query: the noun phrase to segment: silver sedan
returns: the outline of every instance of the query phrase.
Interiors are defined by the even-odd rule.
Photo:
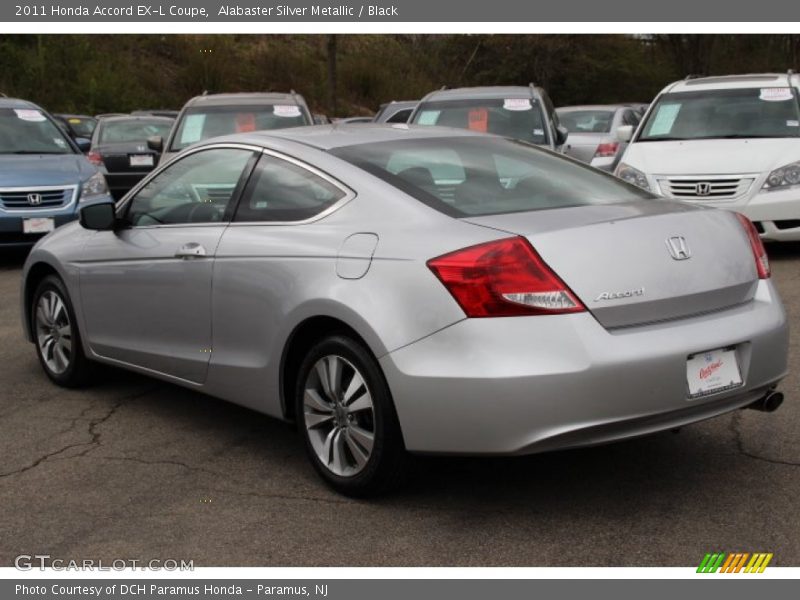
[[[649,193],[591,168],[527,144],[467,131],[400,125],[327,126],[238,135],[194,145],[152,173],[118,203],[85,207],[79,221],[48,234],[31,252],[24,267],[22,320],[46,374],[60,386],[85,384],[95,363],[111,364],[170,381],[297,424],[315,469],[337,490],[352,495],[376,493],[402,481],[413,453],[513,455],[606,442],[676,427],[746,407],[774,410],[782,400],[775,387],[787,371],[788,332],[785,312],[771,280],[767,255],[750,221],[734,213],[655,199]]]

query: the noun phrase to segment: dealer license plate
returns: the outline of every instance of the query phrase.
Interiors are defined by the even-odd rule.
[[[28,218],[23,220],[23,232],[26,234],[36,234],[47,233],[55,229],[55,223],[53,218]]]
[[[731,349],[719,349],[706,352],[699,353],[689,357],[687,361],[687,378],[690,398],[700,397],[716,392],[741,386],[743,382],[739,367],[735,350]]]
[[[152,155],[131,155],[129,159],[131,167],[152,167],[154,164],[154,160]]]

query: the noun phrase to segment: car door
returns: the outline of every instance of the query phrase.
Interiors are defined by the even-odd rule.
[[[117,231],[97,231],[87,243],[80,265],[80,289],[87,340],[93,352],[102,357],[196,383],[204,382],[211,353],[211,287],[215,253],[236,199],[255,161],[254,149],[236,146],[215,146],[195,151],[172,163],[147,181],[117,209],[122,225]]]

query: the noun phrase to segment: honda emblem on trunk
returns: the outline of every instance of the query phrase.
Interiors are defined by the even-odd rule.
[[[708,182],[700,182],[696,184],[695,188],[697,196],[709,196],[711,189],[711,184]]]
[[[667,238],[666,243],[668,249],[671,256],[674,260],[683,260],[691,258],[691,252],[685,238],[681,236],[675,236]]]
[[[37,206],[41,204],[42,200],[41,194],[35,193],[28,193],[27,198],[28,204],[32,206]]]

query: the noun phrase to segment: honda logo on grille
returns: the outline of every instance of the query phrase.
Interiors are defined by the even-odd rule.
[[[666,242],[667,247],[671,256],[675,260],[683,260],[691,258],[691,252],[685,238],[681,236],[674,236],[667,239]]]
[[[32,206],[37,206],[41,204],[42,198],[41,194],[35,193],[29,193],[27,197],[28,204]]]
[[[708,196],[711,191],[711,184],[708,182],[700,182],[696,184],[695,189],[697,196]]]

